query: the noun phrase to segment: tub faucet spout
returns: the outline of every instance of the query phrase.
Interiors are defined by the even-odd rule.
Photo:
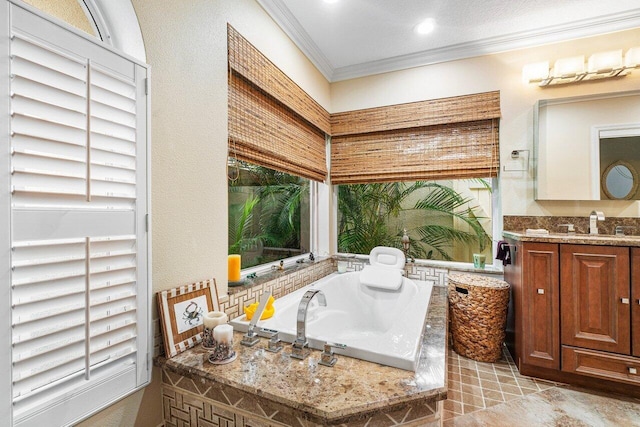
[[[323,292],[319,290],[308,290],[303,296],[300,302],[297,313],[297,328],[296,339],[293,343],[292,348],[291,357],[299,359],[304,359],[309,355],[308,344],[306,337],[306,320],[308,307],[312,299],[317,295],[318,302],[322,306],[326,306],[326,298]]]

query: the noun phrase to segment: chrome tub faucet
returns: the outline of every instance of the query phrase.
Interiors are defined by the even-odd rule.
[[[317,295],[318,302],[322,306],[327,306],[326,298],[323,292],[319,290],[307,290],[303,296],[300,302],[297,313],[297,329],[296,338],[292,345],[291,357],[299,359],[304,359],[309,355],[308,344],[306,337],[306,320],[308,307],[312,299]]]

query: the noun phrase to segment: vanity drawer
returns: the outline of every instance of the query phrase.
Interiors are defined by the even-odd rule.
[[[640,358],[638,358],[566,346],[562,346],[562,370],[568,372],[637,385],[640,385]]]

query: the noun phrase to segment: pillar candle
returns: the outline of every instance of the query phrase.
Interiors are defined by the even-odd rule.
[[[212,329],[221,324],[225,324],[228,320],[228,316],[224,312],[216,311],[211,311],[206,314],[204,318],[204,327]]]
[[[228,324],[222,324],[215,327],[213,334],[214,338],[217,343],[224,344],[231,346],[233,342],[233,327]]]
[[[236,282],[240,281],[241,275],[240,277],[241,263],[241,255],[236,254],[228,255],[228,282]]]

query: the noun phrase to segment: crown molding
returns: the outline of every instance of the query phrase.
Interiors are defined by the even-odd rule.
[[[281,0],[256,0],[257,2],[286,34],[303,53],[325,77],[329,82],[334,71],[329,61],[323,53],[313,41],[308,34],[286,6]]]
[[[508,35],[488,38],[399,56],[342,67],[335,69],[281,0],[256,0],[298,47],[330,82],[334,82],[383,73],[484,55],[537,46],[636,28],[640,28],[640,8],[625,12],[607,15],[596,18],[587,19],[561,25],[550,26],[535,30],[513,33]]]

